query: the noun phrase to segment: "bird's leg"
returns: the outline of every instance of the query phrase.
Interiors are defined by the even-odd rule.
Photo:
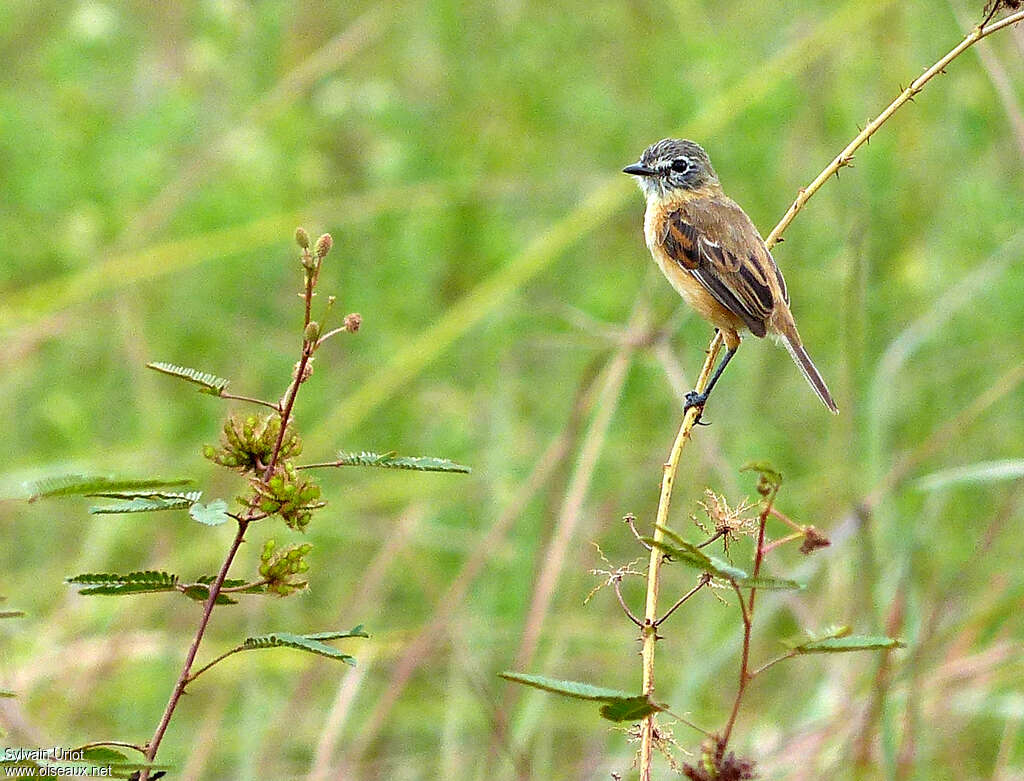
[[[722,374],[726,366],[737,351],[737,348],[727,348],[723,357],[716,370],[712,376],[704,392],[700,393],[695,390],[688,392],[684,398],[685,402],[683,412],[684,416],[691,407],[699,407],[701,412],[713,388]],[[700,414],[698,414],[696,423],[700,423]]]

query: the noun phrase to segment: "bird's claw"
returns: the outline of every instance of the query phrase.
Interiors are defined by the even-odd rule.
[[[701,416],[703,412],[704,405],[707,399],[707,394],[694,391],[689,391],[684,398],[684,407],[683,412],[684,416],[690,408],[697,408],[698,412],[694,423],[697,425],[710,425],[710,423],[701,420]]]

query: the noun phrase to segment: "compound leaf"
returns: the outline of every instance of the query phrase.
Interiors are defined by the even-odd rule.
[[[146,364],[147,368],[200,385],[199,391],[211,395],[220,396],[230,381],[210,373],[165,362],[151,362]]]
[[[356,453],[339,452],[336,466],[362,466],[423,471],[458,473],[471,473],[470,467],[456,463],[448,459],[432,457],[409,457],[398,456],[395,452],[379,453],[365,451]]]

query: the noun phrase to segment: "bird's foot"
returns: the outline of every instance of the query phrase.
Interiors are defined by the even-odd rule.
[[[695,421],[695,425],[711,425],[701,420],[703,409],[708,397],[706,393],[700,393],[696,391],[690,391],[685,395],[683,412],[684,416],[692,408],[697,408],[698,412]]]

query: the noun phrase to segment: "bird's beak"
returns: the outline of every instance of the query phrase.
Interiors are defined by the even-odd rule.
[[[639,162],[633,164],[629,165],[622,169],[624,173],[636,176],[652,176],[657,172]]]

